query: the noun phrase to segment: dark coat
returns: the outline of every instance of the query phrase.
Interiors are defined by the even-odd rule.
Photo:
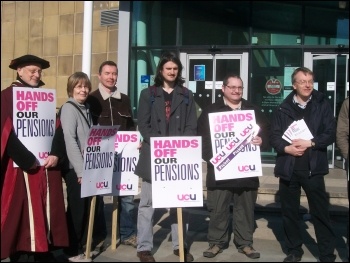
[[[162,86],[157,88],[153,104],[151,101],[151,96],[150,89],[148,88],[141,91],[139,102],[138,117],[138,128],[143,138],[139,161],[136,167],[135,174],[149,182],[151,182],[151,163],[150,140],[151,137],[162,137],[166,136],[166,127],[165,104]],[[196,136],[197,124],[197,120],[195,103],[193,99],[193,93],[189,91],[188,103],[185,102],[185,96],[182,87],[175,86],[173,93],[169,124],[169,136]]]
[[[210,161],[213,156],[210,129],[208,113],[231,111],[233,110],[230,107],[225,105],[223,99],[221,99],[212,104],[205,108],[200,116],[198,120],[198,135],[202,137],[202,155],[203,159],[207,162],[207,169],[206,186],[208,187],[225,188],[229,187],[230,188],[252,188],[257,189],[259,186],[259,181],[258,177],[252,177],[235,179],[225,180],[220,180],[216,181],[215,176],[214,167]],[[268,143],[268,138],[269,122],[265,115],[261,111],[258,107],[252,104],[246,100],[242,98],[241,110],[254,110],[257,124],[260,126],[260,131],[258,135],[262,138],[263,144],[261,148],[267,147]]]
[[[120,98],[110,97],[106,99],[103,98],[99,90],[99,88],[91,93],[88,97],[86,102],[90,105],[90,109],[94,125],[116,125],[120,125],[119,131],[134,131],[136,128],[133,119],[130,100],[128,96],[120,92]]]
[[[331,107],[324,94],[321,93],[314,89],[312,93],[310,115],[312,117],[305,121],[314,138],[315,145],[312,149],[308,150],[308,158],[310,173],[310,175],[323,175],[328,174],[329,170],[327,154],[327,146],[328,146],[335,142],[336,128],[336,121]],[[284,148],[290,144],[282,138],[282,135],[292,122],[299,120],[296,112],[292,107],[294,92],[293,92],[287,96],[287,97],[275,111],[272,117],[271,133],[270,138],[270,143],[277,153],[276,164],[274,170],[275,176],[289,181],[292,175],[295,161],[295,157],[284,152]]]

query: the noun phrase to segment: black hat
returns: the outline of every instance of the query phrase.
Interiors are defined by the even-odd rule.
[[[28,54],[12,60],[9,66],[9,68],[16,70],[20,65],[25,64],[29,64],[31,63],[36,64],[40,64],[42,69],[45,69],[50,67],[50,65],[49,61],[47,61],[38,57],[33,55]]]

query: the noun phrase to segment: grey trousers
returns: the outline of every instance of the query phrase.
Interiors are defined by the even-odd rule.
[[[141,187],[140,201],[138,209],[137,228],[137,240],[138,244],[137,247],[137,251],[151,251],[153,247],[153,218],[155,209],[152,206],[152,184],[148,182],[143,181]],[[175,224],[171,224],[171,228],[172,244],[173,250],[179,249],[178,224],[174,223]]]
[[[255,223],[254,212],[257,195],[257,189],[231,188],[217,188],[213,189],[208,188],[207,195],[207,207],[210,214],[210,218],[207,237],[209,244],[215,244],[222,248],[227,248],[229,244],[229,239],[230,235],[229,231],[230,221],[230,205],[233,198],[233,217],[232,224],[234,237],[233,242],[238,249],[247,246],[252,246],[253,242],[253,234],[255,230]]]

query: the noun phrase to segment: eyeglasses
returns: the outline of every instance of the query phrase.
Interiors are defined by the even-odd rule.
[[[243,87],[239,86],[238,87],[234,86],[229,86],[225,85],[225,87],[226,87],[231,91],[237,91],[241,92],[243,89]]]
[[[74,87],[75,89],[80,90],[86,90],[84,89],[89,90],[89,87],[87,86],[78,85]]]
[[[314,81],[312,80],[309,81],[303,80],[299,81],[296,81],[294,82],[300,85],[305,86],[307,84],[312,85],[310,86],[314,85]]]

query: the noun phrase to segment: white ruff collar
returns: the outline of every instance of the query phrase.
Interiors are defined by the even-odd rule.
[[[121,99],[121,94],[117,89],[111,94],[108,93],[102,85],[103,84],[99,83],[99,90],[103,99],[106,100],[111,97],[115,98],[116,99]]]

